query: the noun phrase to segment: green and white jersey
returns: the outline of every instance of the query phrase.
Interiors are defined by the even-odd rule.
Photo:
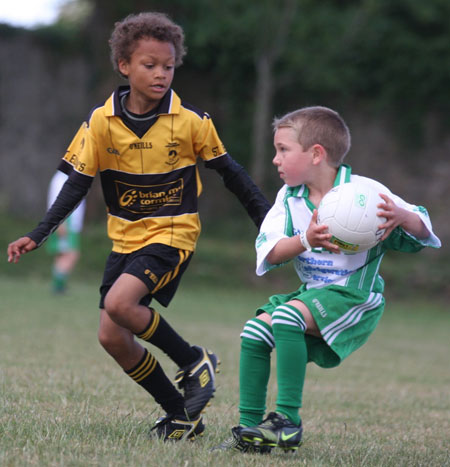
[[[65,221],[65,225],[66,229],[70,232],[79,233],[82,231],[84,221],[84,217],[86,208],[86,201],[84,198],[77,207]],[[47,203],[49,209],[52,205],[60,192],[62,187],[68,178],[68,175],[58,170],[53,176],[50,182],[48,190]]]
[[[301,281],[308,288],[320,288],[331,284],[350,287],[369,292],[383,292],[384,283],[378,272],[381,261],[386,251],[390,249],[407,252],[417,252],[427,245],[438,249],[441,245],[440,239],[432,232],[431,221],[425,208],[407,203],[379,182],[368,178],[352,174],[349,165],[341,165],[336,176],[334,186],[348,182],[355,182],[360,180],[373,185],[380,192],[387,194],[397,206],[418,214],[430,233],[429,238],[422,240],[417,239],[399,227],[395,229],[387,239],[368,251],[352,254],[335,254],[321,248],[315,248],[310,252],[306,251],[298,256],[293,260],[296,271]],[[256,273],[260,276],[280,265],[271,265],[266,258],[275,245],[283,238],[294,236],[307,229],[311,221],[313,210],[316,208],[309,199],[309,191],[306,185],[291,187],[284,185],[277,194],[275,203],[266,216],[261,226],[260,232],[256,240],[257,264]]]

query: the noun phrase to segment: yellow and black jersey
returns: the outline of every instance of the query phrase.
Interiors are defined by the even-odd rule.
[[[28,235],[39,247],[86,195],[95,176],[99,171],[108,215],[108,234],[113,243],[113,251],[127,254],[153,243],[160,243],[180,249],[193,251],[200,231],[197,201],[202,189],[197,167],[198,158],[203,160],[207,168],[215,169],[221,176],[226,187],[235,194],[258,228],[270,208],[269,203],[242,167],[227,154],[209,115],[182,101],[173,90],[169,91],[152,114],[130,120],[130,115],[120,103],[129,91],[129,86],[120,86],[104,104],[95,108],[87,120],[80,128],[68,148],[58,169],[70,175],[52,206],[38,226]]]
[[[172,89],[168,92],[159,106],[158,117],[145,134],[139,137],[124,123],[120,103],[121,92],[128,92],[125,86],[118,89],[104,104],[93,111],[84,129],[84,140],[77,151],[69,150],[64,157],[64,162],[80,174],[93,178],[99,171],[108,214],[108,233],[113,242],[113,252],[129,253],[149,244],[156,242],[187,250],[194,250],[200,228],[197,205],[197,199],[202,190],[197,168],[197,158],[209,161],[218,158],[226,158],[227,154],[209,115],[183,102]]]

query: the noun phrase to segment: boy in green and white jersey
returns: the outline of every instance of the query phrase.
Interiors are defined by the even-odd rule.
[[[384,308],[384,281],[378,273],[382,257],[388,249],[407,252],[416,252],[427,246],[439,248],[441,243],[434,233],[426,209],[408,203],[392,193],[378,181],[351,174],[351,168],[342,162],[350,147],[350,131],[339,114],[325,107],[307,107],[288,114],[274,122],[274,142],[276,153],[273,162],[285,184],[279,191],[275,203],[264,219],[256,242],[257,260],[257,274],[261,275],[291,260],[302,283],[299,289],[289,294],[275,295],[269,298],[269,302],[257,309],[257,317],[247,321],[241,334],[239,426],[232,428],[232,437],[220,445],[219,449],[266,452],[276,446],[289,450],[297,449],[302,439],[302,423],[299,413],[307,363],[312,361],[324,368],[336,367],[345,358],[365,343],[377,325]],[[334,185],[361,180],[374,186],[380,194],[379,216],[386,219],[378,227],[386,230],[377,246],[367,251],[354,254],[343,254],[332,242],[326,226],[317,224],[317,207],[323,197]],[[276,347],[278,393],[275,411],[268,414],[265,420],[267,385],[270,373],[270,353]]]
[[[83,225],[86,206],[86,201],[84,199],[72,213],[49,238],[46,245],[46,249],[49,254],[53,256],[52,277],[52,291],[57,294],[64,293],[66,290],[69,277],[78,262],[80,255],[80,236]],[[50,182],[48,192],[47,204],[49,209],[57,197],[68,176],[64,173],[58,170],[53,176]]]

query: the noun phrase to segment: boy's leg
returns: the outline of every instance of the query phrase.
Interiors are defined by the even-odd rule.
[[[144,348],[139,343],[135,341],[133,333],[112,321],[110,317],[105,310],[101,310],[99,334],[99,340],[101,344],[105,349],[117,362],[130,377],[154,397],[156,401],[167,413],[180,415],[184,414],[184,400],[182,396],[167,377],[156,359]]]
[[[151,394],[168,414],[184,414],[184,399],[167,377],[158,362],[140,344],[135,341],[134,336],[140,334],[142,330],[147,328],[152,318],[152,311],[147,307],[139,304],[142,297],[148,294],[148,290],[145,284],[139,279],[129,274],[122,274],[116,281],[109,291],[105,299],[105,308],[101,315],[99,340],[102,344],[129,376]],[[180,336],[179,343],[181,348],[186,347],[187,353],[193,350]]]
[[[65,292],[68,279],[79,259],[80,255],[80,236],[79,232],[75,232],[71,226],[70,217],[50,236],[47,249],[50,253],[55,255],[52,271],[52,288],[54,292],[59,293]]]
[[[64,292],[66,288],[69,277],[79,259],[79,251],[72,250],[68,250],[60,253],[55,258],[53,267],[52,271],[53,289],[56,292]]]
[[[197,346],[191,346],[178,335],[159,314],[152,309],[152,317],[145,328],[136,335],[161,349],[180,367],[175,377],[175,381],[184,394],[186,412],[190,418],[196,418],[203,410],[215,393],[215,376],[217,365],[220,363],[216,355],[205,348]],[[154,244],[143,248],[135,255],[131,255],[132,260],[123,271],[135,276],[145,283],[149,291],[149,295],[143,299],[147,304],[152,296],[164,306],[167,306],[177,290],[180,279],[187,268],[193,253],[189,251],[181,250],[159,244]]]
[[[60,270],[57,265],[55,260],[53,265],[51,273],[52,279],[51,287],[53,292],[58,294],[59,293],[65,293],[68,279],[68,274],[65,272]]]
[[[193,439],[202,434],[205,428],[201,417],[189,419],[185,413],[185,402],[183,397],[167,377],[155,357],[135,341],[133,333],[113,322],[105,311],[101,310],[99,337],[101,343],[107,351],[122,367],[126,374],[153,396],[155,400],[165,411],[167,415],[159,419],[150,433],[162,439],[176,441],[187,438]]]
[[[256,446],[243,440],[241,436],[243,430],[247,427],[257,425],[262,421],[266,408],[267,386],[270,374],[270,356],[274,343],[270,321],[270,315],[265,313],[247,321],[241,334],[241,343],[239,389],[239,402],[240,424],[231,429],[231,436],[212,449],[222,451],[230,450],[242,452],[268,453],[272,448],[268,446]]]
[[[307,326],[304,318],[297,307],[301,302],[297,301],[293,301],[277,307],[272,315],[272,324],[277,352],[277,373],[278,393],[276,405],[276,412],[280,413],[285,416],[295,425],[299,425],[301,421],[300,419],[299,410],[302,404],[302,395],[306,370],[307,358],[307,348],[305,340],[305,333]]]
[[[140,304],[140,300],[149,293],[147,286],[138,278],[130,274],[122,273],[109,291],[105,299],[105,309],[112,320],[117,324],[129,330],[137,336],[153,344],[165,352],[177,365],[182,366],[193,362],[199,357],[198,352],[193,348],[154,310]]]
[[[148,295],[149,291],[146,284],[139,278],[127,273],[122,273],[110,289],[105,299],[105,308],[110,318],[117,324],[127,329],[137,336],[155,345],[171,357],[181,368],[177,375],[177,382],[184,391],[186,412],[191,420],[197,418],[213,395],[215,388],[215,373],[218,361],[216,356],[202,348],[196,346],[192,347],[155,311],[145,306],[140,304],[142,298]]]
[[[239,389],[240,393],[239,401],[240,423],[241,426],[248,426],[257,425],[262,421],[266,408],[267,385],[269,380],[270,372],[270,355],[274,345],[274,341],[270,324],[258,318],[254,318],[247,321],[241,334],[240,375],[239,381],[240,385]]]
[[[302,302],[292,301],[285,304],[280,305],[272,312],[271,321],[277,356],[277,372],[278,394],[276,405],[276,412],[270,413],[266,419],[257,426],[243,428],[240,434],[242,441],[261,446],[277,446],[290,450],[296,450],[300,444],[302,436],[302,426],[299,411],[302,400],[302,396],[307,360],[307,348],[305,340],[306,322],[296,305]]]

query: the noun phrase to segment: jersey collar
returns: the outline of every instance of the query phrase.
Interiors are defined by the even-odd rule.
[[[344,183],[350,183],[351,173],[352,170],[350,166],[346,164],[341,164],[338,170],[338,172],[335,179],[333,187],[340,185]]]
[[[106,117],[119,116],[124,116],[120,104],[120,98],[126,93],[130,92],[130,86],[126,85],[122,86],[119,86],[108,99],[105,104]],[[169,91],[165,94],[160,103],[157,115],[170,114],[178,114],[180,111],[181,101],[177,94],[170,88]]]
[[[333,187],[337,186],[341,184],[350,182],[351,172],[352,170],[350,166],[346,164],[341,164],[338,169],[338,171],[334,182]],[[288,187],[287,192],[288,196],[298,197],[302,197],[309,201],[309,188],[304,184],[294,187]]]
[[[312,213],[317,207],[309,200],[309,188],[303,184],[295,187],[288,187],[286,192],[285,201],[290,197],[304,198],[304,201]],[[351,171],[351,167],[343,163],[339,168],[333,186],[336,186],[341,184],[350,182]]]

